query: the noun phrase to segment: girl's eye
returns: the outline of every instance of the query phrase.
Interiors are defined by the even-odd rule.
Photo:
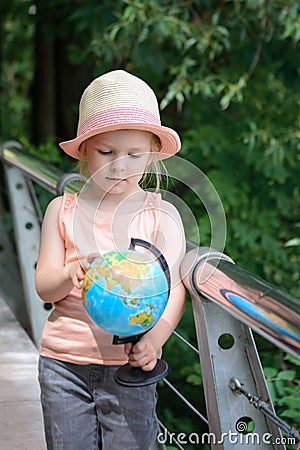
[[[108,155],[112,153],[110,150],[103,150],[99,149],[98,152],[103,155]]]
[[[131,156],[133,158],[138,158],[142,155],[139,153],[132,153],[128,155]]]

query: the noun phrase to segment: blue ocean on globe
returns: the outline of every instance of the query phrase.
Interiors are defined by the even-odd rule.
[[[161,316],[167,304],[169,292],[167,279],[159,263],[150,255],[145,252],[140,252],[133,250],[125,250],[123,251],[111,251],[94,260],[86,274],[83,282],[82,293],[83,302],[87,313],[96,324],[106,331],[118,336],[134,336],[147,331],[154,326]]]

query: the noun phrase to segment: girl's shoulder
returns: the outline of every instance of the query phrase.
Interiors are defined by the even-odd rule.
[[[179,216],[179,213],[176,207],[170,202],[166,200],[162,199],[161,198],[160,206],[163,211],[167,212],[172,215]]]
[[[165,229],[170,231],[170,232],[175,230],[176,229],[180,231],[181,234],[183,227],[181,216],[179,212],[175,206],[170,202],[166,200],[162,199],[160,205],[161,216],[160,223],[160,229]]]
[[[64,193],[62,196],[58,196],[51,200],[48,206],[46,211],[46,215],[58,215],[65,214],[73,211],[77,203],[77,199],[78,197],[77,193],[73,194],[68,193]]]
[[[147,193],[146,200],[146,205],[155,208],[153,209],[157,209],[161,212],[160,213],[164,212],[166,214],[161,214],[161,217],[165,219],[166,222],[170,221],[168,220],[174,221],[174,218],[175,219],[180,222],[181,222],[181,218],[179,213],[176,207],[170,202],[162,198],[161,194],[159,193],[152,192],[148,191]]]
[[[61,198],[61,212],[66,214],[71,213],[73,212],[77,204],[78,200],[78,193],[72,193],[74,194],[68,193],[64,193],[62,197]]]
[[[72,212],[76,206],[78,199],[78,193],[70,194],[72,193],[65,193],[61,196],[56,197],[49,203],[48,208],[49,209],[61,210],[64,213]]]
[[[46,211],[43,222],[45,228],[47,223],[48,228],[55,227],[58,225],[59,230],[62,237],[65,238],[65,224],[72,222],[72,215],[77,203],[78,195],[74,194],[65,193],[61,196],[55,197],[49,204]]]
[[[61,208],[62,202],[62,196],[58,196],[51,200],[48,205],[46,211],[45,216],[54,214],[59,212]]]

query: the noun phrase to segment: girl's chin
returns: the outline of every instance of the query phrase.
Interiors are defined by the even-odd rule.
[[[131,192],[130,186],[124,181],[122,181],[117,183],[108,185],[105,186],[105,190],[107,194],[117,195],[120,194],[128,194],[128,196]]]
[[[107,194],[126,194],[130,195],[133,192],[140,189],[138,184],[141,178],[140,176],[135,178],[137,180],[129,179],[131,180],[125,179],[115,179],[107,178],[99,180],[94,179],[94,184],[97,188],[99,190]]]
[[[120,189],[124,190],[124,189],[126,186],[126,180],[120,180],[104,179],[106,180],[101,179],[101,180],[94,179],[93,182],[94,186],[98,189],[102,191],[106,192],[118,189]]]

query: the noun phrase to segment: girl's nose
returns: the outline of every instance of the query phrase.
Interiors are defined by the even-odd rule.
[[[110,170],[116,173],[124,171],[126,166],[126,163],[125,158],[127,157],[120,157],[113,160],[110,165]]]

